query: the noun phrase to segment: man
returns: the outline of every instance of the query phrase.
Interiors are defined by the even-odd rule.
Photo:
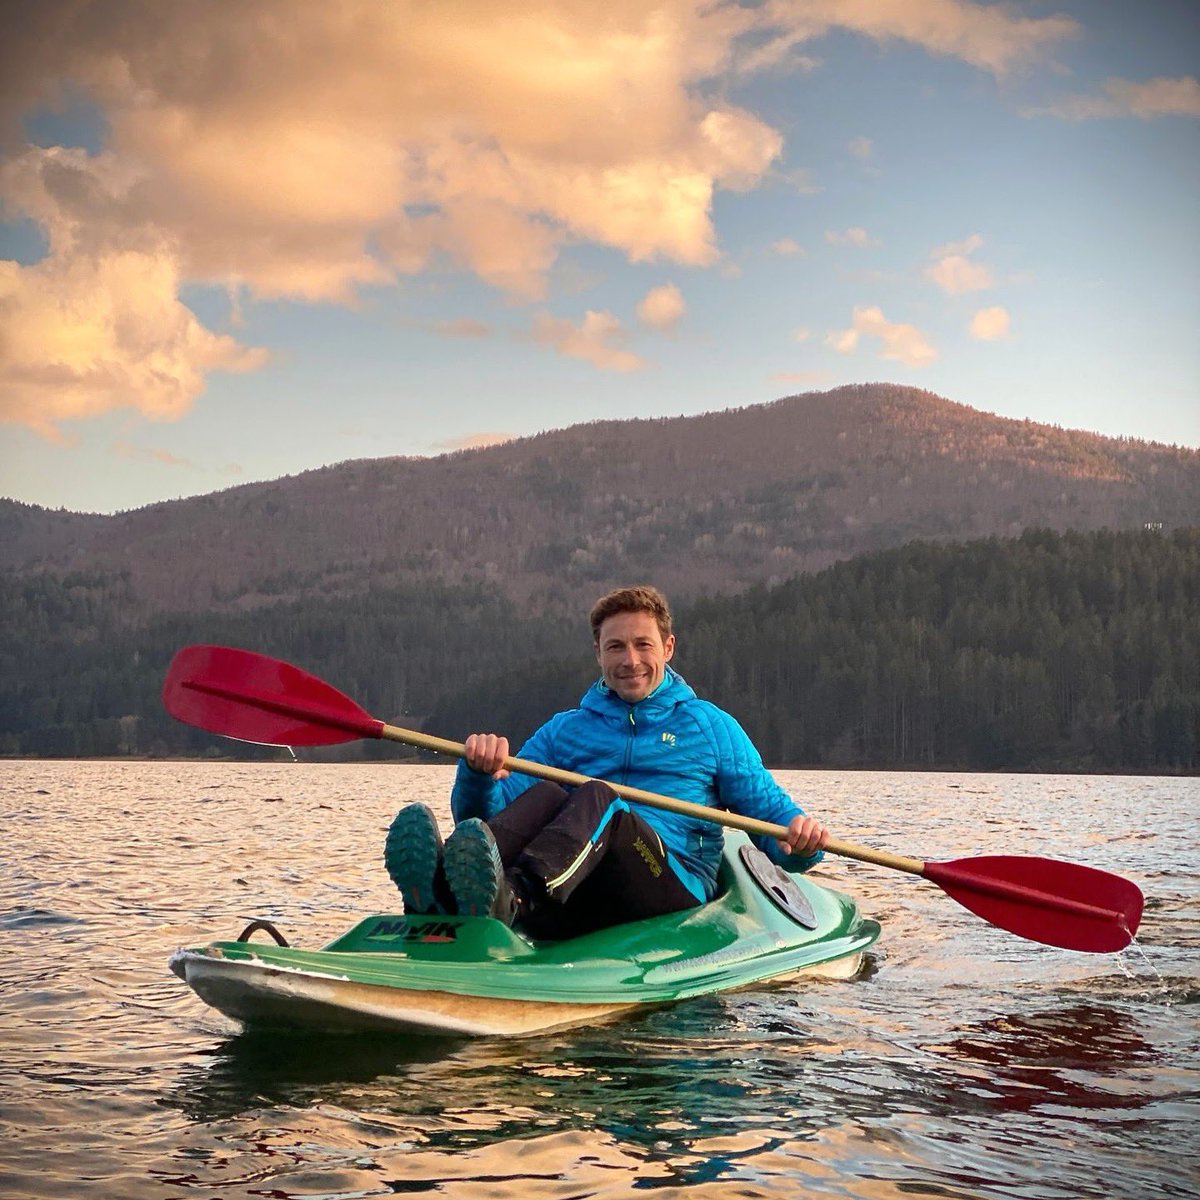
[[[601,677],[584,695],[579,708],[557,714],[532,735],[517,757],[587,775],[591,781],[569,792],[555,784],[509,773],[502,765],[510,753],[507,738],[486,732],[468,736],[450,802],[457,827],[443,848],[432,812],[420,804],[403,808],[391,825],[385,857],[390,875],[404,896],[406,911],[445,911],[496,916],[539,937],[566,937],[614,924],[692,907],[714,897],[723,838],[720,825],[622,800],[602,779],[750,816],[787,827],[786,840],[761,839],[760,846],[778,861],[806,869],[818,861],[830,835],[820,822],[804,813],[770,775],[749,738],[732,717],[698,696],[669,665],[676,645],[666,599],[653,587],[621,588],[602,597],[591,610],[591,625]]]

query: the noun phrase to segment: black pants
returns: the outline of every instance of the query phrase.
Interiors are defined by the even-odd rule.
[[[487,822],[495,837],[505,870],[518,890],[530,899],[522,924],[533,936],[549,938],[569,937],[622,922],[678,911],[697,905],[697,899],[672,870],[658,834],[605,784],[594,780],[569,793],[554,783],[540,782]]]

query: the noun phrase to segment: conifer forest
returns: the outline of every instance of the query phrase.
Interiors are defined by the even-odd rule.
[[[1039,771],[1190,773],[1200,770],[1200,528],[1168,531],[1027,532],[962,542],[916,541],[835,564],[820,572],[676,605],[677,668],[695,688],[739,718],[771,766]],[[237,645],[287,659],[328,680],[381,719],[456,740],[478,728],[507,733],[515,746],[552,712],[573,706],[596,674],[585,605],[576,615],[538,615],[483,582],[375,586],[350,595],[317,593],[237,612],[144,613],[133,600],[129,574],[117,571],[1,575],[0,754],[48,756],[267,756],[280,752],[218,739],[173,722],[158,698],[165,670],[176,649],[196,641]],[[330,758],[400,758],[411,752],[390,744],[352,743],[303,755]]]

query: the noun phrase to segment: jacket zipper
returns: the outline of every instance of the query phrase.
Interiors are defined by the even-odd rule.
[[[634,709],[630,708],[629,717],[628,739],[626,745],[621,781],[623,785],[628,785],[631,770],[634,739],[636,735],[636,722]]]

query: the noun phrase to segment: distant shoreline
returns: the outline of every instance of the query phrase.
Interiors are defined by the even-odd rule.
[[[1006,776],[1039,776],[1073,778],[1156,778],[1171,779],[1200,778],[1200,772],[1183,772],[1167,773],[1149,770],[1101,771],[1023,768],[979,768],[944,766],[785,765],[767,764],[771,772],[803,772],[816,774],[904,774]],[[395,768],[440,766],[455,767],[457,761],[429,761],[410,758],[337,761],[299,758],[293,761],[282,758],[179,756],[160,757],[146,756],[99,756],[84,758],[53,758],[8,755],[0,757],[0,763],[135,763],[290,766],[295,765],[344,768],[349,767]]]

